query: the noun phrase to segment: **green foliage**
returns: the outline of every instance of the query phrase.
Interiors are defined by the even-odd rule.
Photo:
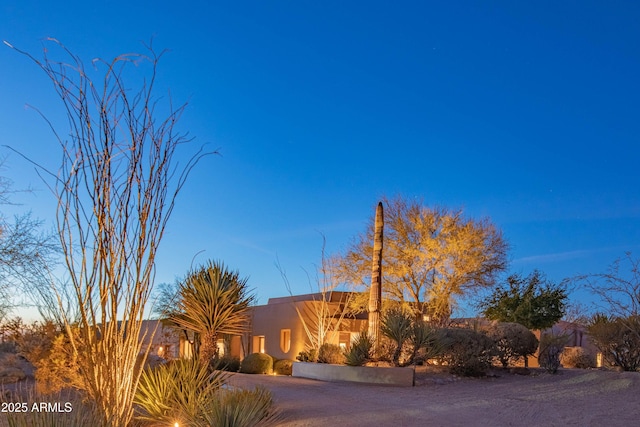
[[[411,335],[413,316],[403,309],[394,307],[386,311],[382,317],[380,329],[383,335],[391,340],[395,347],[392,357],[392,362],[398,367],[401,353],[404,345]]]
[[[554,325],[565,314],[567,295],[567,291],[562,287],[548,282],[540,271],[535,271],[525,278],[517,274],[512,275],[507,278],[507,284],[498,286],[493,293],[480,303],[480,307],[484,315],[491,320],[520,323],[529,329],[545,329]]]
[[[241,373],[254,374],[271,374],[273,371],[273,359],[270,355],[263,353],[252,353],[244,358],[241,363],[240,370]]]
[[[510,361],[516,360],[522,357],[526,357],[535,353],[538,347],[538,341],[534,334],[523,325],[516,323],[494,323],[486,328],[486,333],[495,343],[496,354],[503,367],[507,367]]]
[[[338,345],[328,343],[324,343],[320,348],[318,354],[318,363],[337,364],[344,364],[345,360],[342,350]]]
[[[401,308],[395,307],[386,311],[382,319],[381,331],[391,342],[391,361],[397,366],[406,366],[410,364],[421,362],[437,355],[439,348],[437,344],[437,337],[432,328],[425,322],[416,320],[412,314]]]
[[[405,366],[416,363],[417,364],[438,356],[442,350],[442,346],[438,340],[438,334],[428,323],[420,321],[415,321],[411,328],[411,333],[408,340],[410,347],[410,358],[402,365]]]
[[[566,335],[555,335],[550,333],[542,335],[540,342],[540,348],[538,357],[539,361],[539,365],[549,372],[555,374],[561,365],[560,360],[561,355],[568,338]]]
[[[234,356],[227,355],[223,355],[223,356],[213,359],[213,365],[216,369],[231,372],[238,372],[240,368],[241,362],[239,358]]]
[[[207,409],[204,413],[204,422],[199,426],[232,427],[252,427],[266,424],[272,421],[275,415],[272,410],[273,406],[273,401],[271,392],[263,388],[258,387],[253,390],[220,390],[217,397]]]
[[[291,360],[285,359],[281,359],[274,362],[274,366],[273,370],[275,374],[280,375],[288,375],[288,376],[292,375],[292,366],[294,362]]]
[[[565,347],[561,355],[560,360],[562,366],[566,368],[574,368],[585,369],[592,368],[596,366],[596,362],[594,356],[583,347]]]
[[[189,273],[186,279],[179,284],[177,291],[177,299],[166,314],[170,321],[181,328],[190,330],[198,333],[201,341],[199,355],[205,363],[217,356],[217,339],[220,334],[240,334],[249,330],[249,308],[255,297],[250,294],[247,285],[247,279],[240,278],[238,272],[229,270],[222,262],[212,262]]]
[[[134,402],[140,409],[136,417],[140,420],[171,425],[177,420],[187,421],[191,423],[197,422],[202,416],[205,409],[213,405],[217,397],[216,393],[226,381],[226,375],[220,371],[210,372],[207,364],[203,364],[194,359],[184,359],[171,362],[153,369],[146,369],[143,373],[135,397]]]
[[[351,344],[350,349],[344,353],[345,363],[350,366],[362,366],[372,358],[372,353],[374,345],[374,342],[367,332],[368,331],[362,331]]]
[[[640,317],[636,316],[620,317],[612,317],[601,314],[597,314],[592,319],[588,326],[588,331],[593,343],[600,351],[607,362],[614,366],[617,366],[626,371],[636,371],[640,370]]]
[[[181,360],[171,362],[158,368],[145,370],[134,401],[140,409],[137,418],[142,424],[157,425],[173,425],[176,421],[183,425],[198,427],[220,426],[239,427],[259,425],[273,417],[272,408],[273,403],[271,393],[265,389],[245,390],[238,389],[228,390],[223,387],[228,376],[220,371],[210,372],[208,364],[200,363],[196,360]]]
[[[484,376],[491,365],[492,359],[495,354],[495,349],[493,341],[483,333],[475,330],[459,328],[443,328],[438,330],[438,340],[442,346],[442,352],[440,359],[449,366],[450,373],[466,376]]]
[[[305,362],[310,362],[314,363],[318,361],[318,353],[317,349],[308,349],[310,350],[301,351],[296,358],[298,361]]]

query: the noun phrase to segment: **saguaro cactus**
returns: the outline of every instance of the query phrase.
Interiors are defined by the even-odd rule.
[[[384,219],[382,202],[379,202],[376,209],[374,229],[374,239],[372,263],[372,270],[370,292],[368,316],[368,333],[377,348],[380,337],[380,316],[382,296],[382,260],[383,238]]]

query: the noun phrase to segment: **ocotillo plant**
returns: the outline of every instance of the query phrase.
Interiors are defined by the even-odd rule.
[[[374,239],[372,263],[372,270],[370,292],[368,316],[368,333],[374,342],[377,350],[380,338],[380,317],[382,294],[382,260],[383,238],[384,219],[382,201],[377,204],[374,229]]]

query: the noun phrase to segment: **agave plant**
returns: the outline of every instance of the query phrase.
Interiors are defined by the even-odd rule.
[[[395,350],[392,357],[394,365],[399,365],[399,360],[405,341],[410,338],[412,331],[412,316],[405,311],[399,308],[391,308],[383,316],[381,324],[381,330],[382,334],[393,341],[395,346]]]
[[[246,278],[240,278],[238,272],[228,270],[224,263],[215,261],[190,273],[184,281],[179,284],[175,309],[168,314],[168,318],[179,327],[196,332],[200,337],[199,357],[202,362],[207,363],[218,355],[217,345],[218,337],[222,334],[238,335],[249,330],[250,324],[249,308],[255,297],[249,293]]]

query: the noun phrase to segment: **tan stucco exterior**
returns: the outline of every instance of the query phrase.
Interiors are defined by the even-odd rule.
[[[353,336],[366,328],[366,320],[344,318],[340,317],[349,294],[345,292],[332,292],[324,294],[311,294],[278,298],[271,298],[266,305],[252,307],[252,332],[249,338],[250,352],[264,352],[278,359],[286,359],[295,360],[299,353],[311,346],[312,342],[308,335],[317,336],[318,332],[317,324],[320,318],[324,317],[323,321],[332,324],[324,329],[329,330],[325,342],[345,347],[349,346]],[[323,311],[328,315],[322,316]]]

